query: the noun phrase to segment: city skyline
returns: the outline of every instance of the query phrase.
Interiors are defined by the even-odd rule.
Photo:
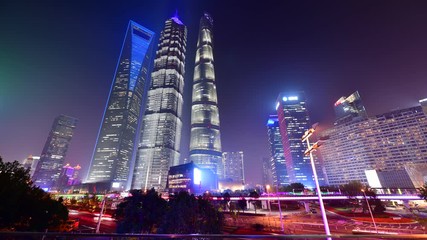
[[[38,4],[25,2],[27,7],[21,8],[19,3],[4,3],[1,8],[5,14],[0,14],[1,25],[5,31],[0,38],[2,52],[0,78],[2,86],[0,90],[0,132],[9,137],[0,141],[0,155],[7,161],[20,160],[31,154],[36,155],[40,154],[53,117],[63,113],[80,119],[66,162],[82,165],[87,170],[96,139],[99,122],[114,72],[114,68],[120,49],[125,24],[131,19],[159,33],[165,20],[178,8],[180,15],[189,27],[187,61],[193,64],[198,21],[204,11],[210,12],[215,20],[215,53],[218,94],[223,145],[223,152],[241,148],[245,153],[245,162],[255,169],[247,168],[246,176],[255,176],[249,182],[260,182],[261,176],[258,172],[262,157],[268,157],[268,139],[265,132],[266,117],[274,112],[275,98],[279,92],[291,90],[303,90],[309,93],[308,107],[313,122],[320,122],[320,128],[333,125],[334,116],[332,106],[338,98],[359,90],[370,116],[394,109],[415,106],[418,100],[426,97],[427,87],[424,78],[427,73],[424,67],[427,62],[427,35],[422,29],[427,23],[427,19],[422,10],[426,3],[421,2],[401,3],[387,3],[387,8],[382,7],[385,2],[334,2],[330,4],[307,1],[303,3],[273,2],[268,6],[246,3],[238,8],[226,3],[183,1],[182,4],[167,2],[163,5],[159,3],[106,3],[102,5],[89,3],[83,7],[80,3],[58,3],[46,1]],[[188,64],[185,78],[186,84],[184,102],[188,102],[193,71],[192,64]],[[189,127],[183,127],[182,158],[188,157]],[[183,125],[189,125],[189,107],[184,105]],[[32,24],[30,29],[20,26]]]

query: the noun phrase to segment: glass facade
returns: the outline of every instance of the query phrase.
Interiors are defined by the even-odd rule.
[[[268,162],[264,163],[270,165],[265,167],[265,168],[270,170],[272,183],[275,186],[284,186],[290,184],[289,179],[287,172],[287,168],[285,159],[280,131],[279,126],[278,115],[270,115],[267,123],[268,133],[268,138],[270,147],[271,157]]]
[[[307,107],[305,94],[302,92],[298,92],[294,93],[283,93],[279,94],[277,108],[279,127],[283,146],[284,156],[286,163],[287,171],[290,183],[301,183],[310,188],[315,188],[313,173],[309,156],[305,156],[304,153],[307,148],[307,143],[301,141],[303,134],[311,127]],[[322,167],[318,157],[314,154],[315,165],[320,185],[325,185],[325,175],[323,174]],[[314,143],[314,139],[310,140]]]
[[[222,158],[220,134],[220,124],[215,81],[213,51],[213,21],[210,15],[205,13],[200,21],[200,25],[195,62],[194,76],[193,81],[192,103],[191,126],[190,151],[190,161],[192,161],[201,167],[210,169],[219,176],[223,176],[224,172],[222,165]]]
[[[184,82],[184,74],[187,28],[176,16],[165,22],[165,27],[161,33],[153,69],[151,76],[152,80],[148,93],[147,104],[141,127],[141,136],[138,148],[138,153],[135,164],[131,188],[136,189],[149,189],[154,188],[161,191],[166,188],[167,179],[169,168],[179,164],[180,151],[179,153],[182,128],[182,114]]]
[[[244,156],[242,151],[238,151],[240,152],[223,152],[222,159],[222,165],[223,165],[222,169],[224,169],[223,174],[224,175],[218,176],[226,181],[236,182],[244,185],[245,183],[244,168],[244,160],[243,156]]]
[[[46,191],[57,189],[57,182],[63,167],[64,160],[78,121],[76,118],[63,115],[60,115],[55,119],[36,168],[32,179],[35,184]]]
[[[362,102],[362,100],[358,92],[358,91],[354,92],[354,93],[347,97],[342,97],[336,101],[334,105],[335,115],[336,113],[336,118],[335,125],[347,123],[354,121],[358,121],[363,120],[367,118],[367,113],[364,106]]]
[[[146,86],[149,82],[149,74],[154,33],[142,26],[130,20],[127,30],[107,103],[87,177],[85,182],[90,183],[98,183],[102,182],[110,185],[112,190],[123,190],[127,188],[132,166],[132,160],[135,156],[135,152],[139,137],[138,130],[140,121],[143,111],[143,102],[146,97]]]
[[[359,122],[336,126],[323,132],[321,137],[325,139],[323,145],[319,148],[323,158],[328,179],[331,185],[339,185],[346,184],[352,180],[357,180],[368,184],[365,170],[389,171],[402,170],[409,165],[427,165],[427,117],[421,106],[414,107],[398,110],[375,116]]]

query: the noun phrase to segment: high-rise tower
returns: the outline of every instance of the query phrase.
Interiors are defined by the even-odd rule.
[[[267,122],[268,134],[268,138],[270,147],[271,157],[269,163],[269,168],[271,172],[272,184],[275,186],[284,186],[290,184],[287,169],[282,142],[282,140],[280,132],[278,116],[276,115],[270,115]]]
[[[220,123],[217,102],[217,95],[215,81],[213,49],[213,21],[210,15],[205,12],[200,21],[200,25],[195,62],[194,76],[193,81],[191,124],[190,155],[190,160],[202,167],[211,169],[220,176],[222,175],[221,162],[222,155],[221,151],[220,128]]]
[[[344,124],[349,122],[365,120],[368,116],[358,91],[357,91],[347,97],[342,97],[336,101],[334,105],[334,109],[336,114],[336,119],[334,125]]]
[[[244,156],[243,151],[240,151],[236,152],[223,152],[223,159],[222,157],[223,165],[223,170],[224,168],[223,176],[221,176],[224,180],[239,183],[244,185],[245,183],[244,166]]]
[[[310,129],[310,119],[308,113],[305,95],[302,91],[295,93],[280,93],[277,102],[277,106],[278,120],[283,147],[285,162],[286,160],[287,173],[289,176],[289,181],[292,183],[301,183],[310,189],[315,187],[313,176],[313,173],[309,156],[305,156],[304,154],[307,147],[306,143],[301,141],[301,139],[306,130]],[[322,185],[326,183],[322,168],[318,158],[314,154],[316,171],[319,177],[319,181]]]
[[[39,160],[36,169],[32,178],[35,184],[46,191],[52,190],[54,188],[58,187],[57,181],[62,170],[64,160],[76,126],[78,121],[76,118],[63,115],[60,115],[55,119]]]
[[[161,33],[151,78],[152,78],[151,84],[148,93],[147,104],[141,128],[141,136],[138,148],[138,154],[135,165],[131,189],[150,189],[154,187],[157,190],[162,190],[166,188],[167,179],[169,167],[174,166],[179,164],[180,152],[179,154],[182,126],[182,116],[184,81],[184,69],[186,46],[186,38],[187,32],[186,27],[179,19],[176,15],[165,22],[165,28]]]
[[[130,20],[127,30],[108,99],[102,121],[90,166],[86,180],[87,183],[105,183],[110,190],[123,190],[128,186],[127,184],[130,177],[132,166],[132,160],[135,156],[135,152],[139,137],[138,130],[143,111],[143,102],[146,97],[146,87],[149,83],[149,74],[154,33],[146,28]]]

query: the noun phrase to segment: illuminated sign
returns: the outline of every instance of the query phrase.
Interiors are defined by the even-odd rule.
[[[120,183],[118,182],[113,182],[112,185],[113,188],[117,188],[120,187]]]
[[[425,102],[427,102],[427,98],[419,100],[420,103]]]
[[[291,96],[287,97],[283,97],[282,100],[285,101],[294,101],[298,100],[298,97],[296,96]]]
[[[267,125],[272,125],[276,122],[274,120],[270,119],[269,119],[267,123]]]
[[[194,168],[193,177],[193,183],[199,185],[201,184],[201,173],[200,169],[196,168]]]

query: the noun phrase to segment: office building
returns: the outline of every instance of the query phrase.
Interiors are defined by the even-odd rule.
[[[419,100],[420,105],[421,105],[424,112],[425,113],[427,114],[427,98]]]
[[[63,115],[56,117],[53,123],[52,127],[45,144],[35,171],[32,178],[34,183],[45,191],[54,191],[57,187],[57,181],[61,172],[66,155],[78,121],[78,119]]]
[[[190,155],[189,160],[203,168],[208,168],[220,176],[224,173],[221,164],[222,155],[220,133],[220,125],[214,69],[213,46],[213,21],[210,15],[205,13],[201,19],[196,53],[194,74],[193,83],[191,119]]]
[[[265,172],[271,172],[271,184],[275,186],[284,186],[290,184],[287,169],[283,148],[279,125],[278,116],[276,115],[270,115],[267,122],[268,138],[271,156],[268,160],[263,163]],[[266,175],[265,178],[269,178]]]
[[[132,184],[131,189],[141,189],[145,190],[153,188],[161,191],[166,188],[167,177],[170,166],[178,165],[180,156],[180,144],[182,128],[182,117],[185,63],[186,41],[187,30],[185,25],[181,22],[177,15],[166,21],[163,31],[161,32],[151,77],[151,83],[147,99],[147,104],[141,127],[141,136],[138,148],[138,153],[134,169]]]
[[[367,170],[374,170],[383,175],[383,179],[387,179],[390,174],[386,173],[394,171],[396,178],[402,179],[399,184],[393,183],[387,180],[382,181],[397,187],[409,187],[407,175],[412,176],[409,166],[421,166],[427,164],[427,118],[421,106],[414,107],[397,110],[378,115],[359,122],[355,122],[351,124],[339,125],[327,130],[322,133],[323,143],[319,149],[323,157],[326,171],[330,185],[339,185],[346,184],[352,180],[357,180],[368,185],[368,179],[365,172]],[[405,170],[408,174],[402,172]]]
[[[222,162],[224,171],[223,172],[223,176],[220,176],[224,181],[233,182],[239,183],[243,185],[245,184],[244,165],[244,160],[243,156],[244,156],[242,151],[238,151],[240,152],[223,152],[222,157]]]
[[[263,157],[262,160],[262,183],[264,186],[269,185],[273,185],[272,169],[271,164],[272,162],[271,157]]]
[[[26,159],[24,159],[22,164],[25,169],[29,169],[30,171],[29,173],[31,178],[33,176],[37,166],[40,159],[40,157],[38,156],[29,155]]]
[[[301,141],[302,137],[307,130],[311,128],[310,120],[307,108],[305,94],[302,92],[298,92],[294,93],[280,93],[277,102],[277,107],[278,121],[283,148],[289,180],[292,183],[301,183],[310,189],[315,187],[312,168],[309,156],[305,156],[304,154],[307,149],[307,143]],[[326,183],[321,163],[314,153],[315,164],[320,185],[325,185]],[[314,143],[314,139],[310,140]]]
[[[131,177],[138,141],[139,143],[139,126],[143,113],[147,89],[149,85],[150,75],[150,68],[154,33],[146,28],[130,20],[128,26],[108,99],[102,120],[96,143],[86,179],[85,183],[104,183],[105,186],[109,186],[107,190],[124,190],[130,186]]]
[[[206,192],[218,189],[218,184],[217,175],[209,169],[205,169],[201,168],[192,162],[188,163],[171,167],[169,171],[168,176],[167,186],[169,193],[178,193],[181,191],[186,191],[191,194],[200,195]]]
[[[59,185],[61,190],[65,189],[68,186],[76,185],[81,183],[81,181],[79,178],[79,173],[81,169],[81,166],[79,165],[74,166],[76,167],[72,167],[68,162],[63,168],[60,175],[59,180]]]
[[[356,92],[347,97],[342,97],[335,102],[334,107],[336,116],[335,125],[349,123],[349,122],[365,120],[367,117],[367,113],[365,108],[362,102],[362,100],[357,90]]]

